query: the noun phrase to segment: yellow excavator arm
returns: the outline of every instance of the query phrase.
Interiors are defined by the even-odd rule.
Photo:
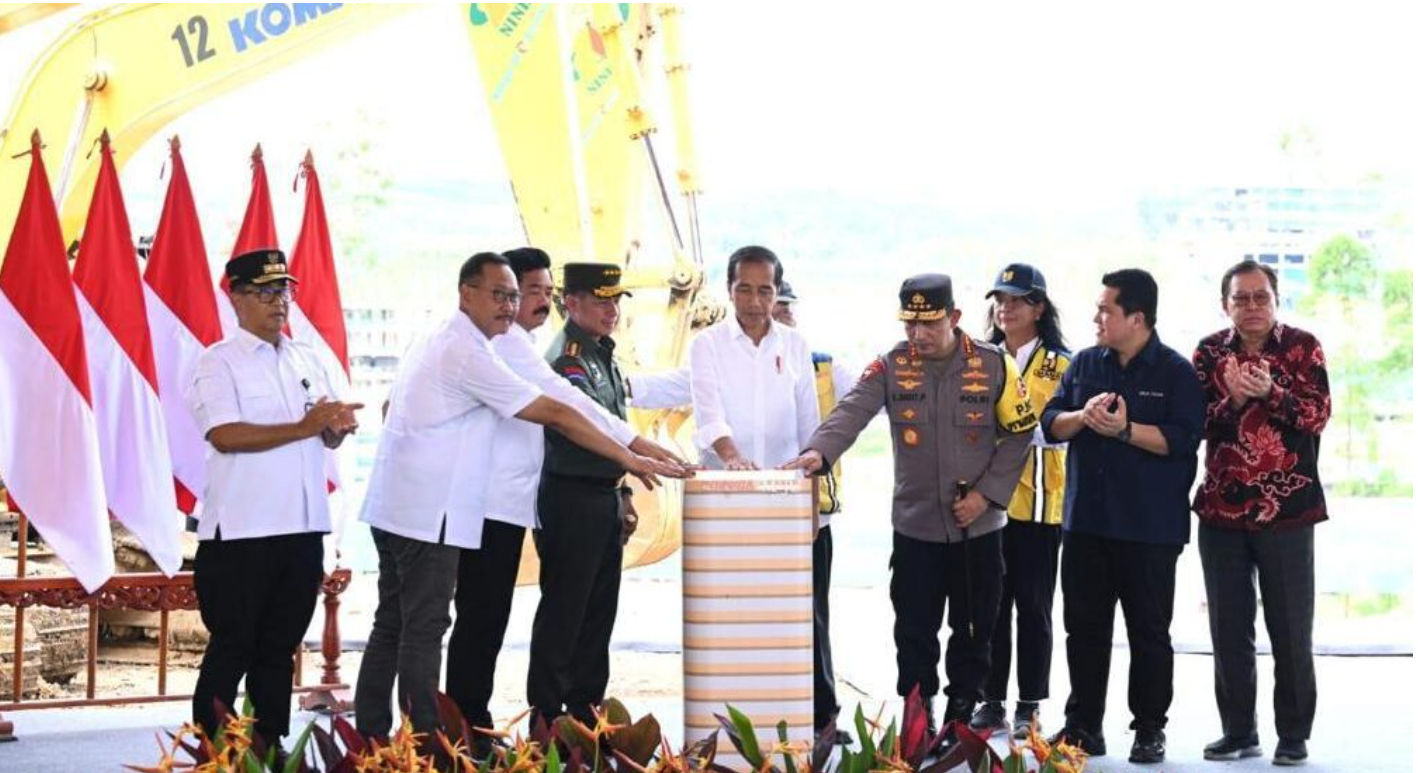
[[[702,281],[694,197],[698,190],[694,174],[677,7],[666,4],[476,4],[431,7],[466,26],[528,243],[545,248],[558,262],[601,259],[626,266],[626,283],[641,291],[625,310],[621,350],[635,369],[660,370],[679,366],[691,327],[694,300]],[[120,165],[171,120],[203,103],[334,43],[371,29],[422,6],[387,4],[265,4],[251,6],[218,4],[129,4],[91,12],[64,31],[34,62],[0,134],[0,244],[7,243],[23,189],[24,174],[6,173],[14,155],[26,151],[32,130],[41,132],[66,241],[77,238],[100,160],[86,151],[106,129]],[[679,486],[636,495],[642,526],[626,551],[626,565],[650,564],[679,547]],[[633,417],[642,434],[683,442],[689,434],[685,411],[636,412]],[[678,187],[686,202],[679,216],[655,155],[654,135],[660,122],[672,130]],[[645,254],[642,216],[647,195],[658,204],[670,237],[668,254]],[[54,13],[56,4],[0,5],[0,33]],[[650,110],[645,83],[661,84],[671,103],[662,117]],[[528,550],[520,576],[523,582],[535,580],[535,551]]]
[[[45,164],[51,171],[66,241],[74,238],[83,223],[87,198],[97,174],[99,156],[85,151],[107,129],[119,164],[167,123],[195,106],[279,68],[330,43],[378,25],[417,6],[386,4],[268,4],[254,6],[215,4],[140,4],[116,6],[89,14],[68,29],[36,61],[23,83],[0,139],[0,159],[6,160],[27,149],[31,132],[38,128],[46,145]],[[0,237],[7,241],[23,190],[23,175],[0,175]]]

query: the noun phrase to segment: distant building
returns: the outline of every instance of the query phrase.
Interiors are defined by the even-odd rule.
[[[1351,235],[1370,248],[1380,263],[1404,260],[1411,247],[1411,224],[1395,222],[1394,214],[1403,211],[1402,192],[1395,186],[1378,183],[1348,186],[1254,186],[1210,187],[1143,196],[1138,202],[1142,229],[1148,237],[1186,253],[1219,275],[1226,265],[1248,258],[1275,267],[1287,292],[1282,294],[1283,306],[1288,309],[1308,290],[1307,261],[1328,239],[1341,234]]]

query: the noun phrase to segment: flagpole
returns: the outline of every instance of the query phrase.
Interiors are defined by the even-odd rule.
[[[17,604],[15,608],[12,670],[12,701],[19,702],[22,696],[23,669],[24,607]],[[16,578],[23,579],[27,572],[27,549],[29,522],[23,512],[19,512],[17,533],[18,539]]]

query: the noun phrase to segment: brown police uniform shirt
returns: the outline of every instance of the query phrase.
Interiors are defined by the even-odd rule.
[[[1015,363],[995,346],[974,340],[957,330],[958,344],[949,356],[938,361],[917,358],[906,341],[871,363],[851,391],[838,404],[810,440],[807,447],[821,452],[828,467],[843,454],[878,411],[885,407],[890,420],[895,462],[895,484],[892,516],[894,529],[910,538],[932,542],[957,542],[965,538],[952,513],[956,481],[965,481],[989,501],[988,509],[970,526],[970,537],[982,535],[1002,528],[1006,521],[1005,509],[1018,483],[1037,421]]]

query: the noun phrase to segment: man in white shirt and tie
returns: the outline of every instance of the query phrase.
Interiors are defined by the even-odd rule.
[[[773,321],[778,288],[782,283],[782,265],[771,249],[746,245],[729,257],[727,273],[733,316],[706,329],[691,342],[689,354],[693,408],[697,426],[695,441],[705,467],[733,470],[773,469],[798,457],[819,424],[819,407],[811,350],[801,335],[794,328]],[[815,726],[819,734],[835,722],[837,707],[828,633],[828,592],[832,546],[828,520],[824,517],[814,544],[814,668]]]
[[[500,420],[496,433],[497,447],[493,455],[480,548],[460,550],[455,601],[456,614],[449,646],[445,691],[457,704],[471,727],[491,727],[490,701],[496,665],[509,617],[527,529],[537,528],[536,498],[546,448],[542,425],[513,417]],[[540,249],[528,247],[510,250],[504,253],[517,280],[522,299],[508,332],[493,339],[492,348],[514,373],[556,399],[574,407],[614,439],[636,453],[680,466],[684,462],[651,440],[641,437],[624,421],[610,413],[551,368],[538,348],[532,332],[546,322],[551,312],[553,282],[550,257]],[[474,757],[483,759],[492,746],[491,736],[478,735]],[[633,522],[627,521],[625,537],[633,531]]]
[[[577,410],[549,396],[511,371],[493,349],[491,340],[510,329],[521,295],[507,259],[497,253],[478,253],[464,263],[459,275],[459,310],[431,335],[414,346],[404,358],[390,396],[389,409],[360,519],[370,524],[380,563],[379,601],[355,689],[356,728],[365,735],[385,738],[393,727],[391,701],[396,675],[399,682],[398,705],[408,713],[416,732],[430,733],[438,726],[436,700],[443,634],[449,623],[460,548],[477,548],[481,543],[497,431],[502,420],[511,417],[557,428],[570,440],[614,460],[651,485],[659,474],[682,475],[680,467],[639,456],[596,427]]]

